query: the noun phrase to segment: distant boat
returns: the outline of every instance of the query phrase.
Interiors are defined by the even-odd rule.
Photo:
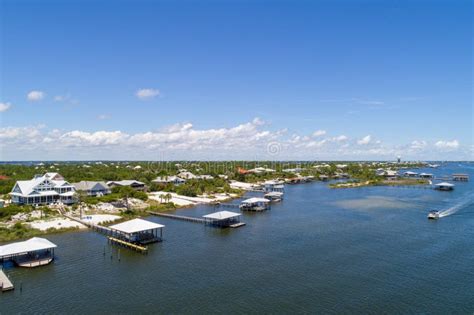
[[[434,220],[439,219],[440,215],[440,212],[438,211],[432,210],[434,211],[431,211],[429,212],[427,217],[429,218],[427,219],[432,219]]]

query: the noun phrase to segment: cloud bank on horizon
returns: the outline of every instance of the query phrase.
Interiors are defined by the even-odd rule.
[[[0,160],[168,159],[375,160],[394,160],[398,155],[407,160],[472,160],[474,139],[472,92],[472,2],[466,1],[370,1],[361,5],[361,1],[274,1],[270,4],[262,1],[214,1],[206,4],[202,1],[115,1],[111,11],[111,1],[3,1],[0,18],[7,27],[2,33],[0,107]]]
[[[227,160],[241,159],[246,160],[393,160],[398,156],[413,160],[451,159],[460,160],[471,160],[474,150],[473,146],[463,145],[456,139],[449,140],[441,139],[435,142],[430,142],[423,140],[415,140],[404,145],[389,145],[371,135],[355,138],[344,135],[331,135],[327,130],[317,130],[308,135],[290,134],[287,129],[271,131],[268,124],[257,117],[251,121],[227,128],[196,129],[192,123],[179,123],[153,131],[130,133],[119,130],[102,130],[92,131],[51,129],[44,125],[17,127],[0,127],[0,149],[3,161],[16,160],[99,160],[103,159],[122,160]]]

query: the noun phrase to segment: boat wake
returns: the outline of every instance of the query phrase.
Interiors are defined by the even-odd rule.
[[[474,193],[473,195],[472,193],[467,196],[463,197],[460,201],[453,206],[445,210],[443,210],[439,212],[439,216],[440,218],[444,217],[449,216],[456,213],[460,210],[467,207],[472,204],[474,204]]]

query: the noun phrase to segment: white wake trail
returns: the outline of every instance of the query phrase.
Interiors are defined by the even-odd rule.
[[[472,193],[467,196],[463,197],[460,201],[453,206],[445,210],[440,211],[439,217],[445,217],[451,215],[468,206],[474,202],[473,198],[474,196]]]

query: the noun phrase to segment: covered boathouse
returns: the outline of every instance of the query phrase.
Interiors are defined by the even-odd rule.
[[[270,209],[270,200],[265,198],[252,197],[241,202],[240,209],[244,211],[262,211]]]
[[[467,181],[465,182],[469,181],[469,175],[467,174],[453,174],[452,177],[453,180],[456,181]]]
[[[239,227],[245,225],[245,223],[240,222],[240,220],[241,214],[233,212],[227,211],[222,211],[213,213],[210,214],[202,216],[205,220],[206,225],[209,225],[218,227],[222,228],[231,227]]]
[[[163,234],[162,230],[165,226],[160,224],[137,218],[132,220],[113,225],[109,227],[111,229],[113,237],[117,239],[122,240],[134,244],[139,244],[143,245],[155,242],[159,242],[162,241]]]
[[[453,190],[455,185],[450,183],[444,182],[436,184],[435,185],[435,189],[443,191],[448,191]]]
[[[12,260],[17,266],[31,268],[46,265],[50,263],[54,260],[54,249],[58,246],[48,240],[43,238],[34,237],[28,240],[0,246],[0,261],[5,262],[3,261]]]

